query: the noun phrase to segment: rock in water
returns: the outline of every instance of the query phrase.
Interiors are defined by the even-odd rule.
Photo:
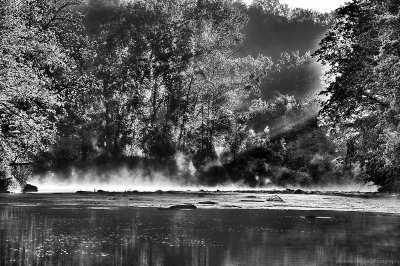
[[[198,202],[198,204],[207,205],[214,205],[218,204],[215,202],[209,201],[206,201],[202,202]]]
[[[292,193],[297,194],[302,194],[305,192],[303,190],[299,189],[296,190]]]
[[[278,196],[277,195],[273,195],[275,196],[272,196],[266,199],[266,201],[280,202],[284,202],[284,200]]]
[[[185,210],[196,209],[198,208],[194,205],[190,204],[187,204],[183,205],[176,205],[169,207],[169,209],[176,210]]]
[[[28,184],[26,184],[22,192],[25,193],[38,192],[38,188],[36,186]]]
[[[94,192],[88,191],[83,191],[79,190],[81,191],[76,191],[76,194],[89,194]]]

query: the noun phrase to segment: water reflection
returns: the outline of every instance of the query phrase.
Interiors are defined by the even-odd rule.
[[[0,206],[0,265],[174,265],[330,265],[342,262],[343,265],[356,264],[365,265],[369,260],[371,265],[379,264],[374,259],[383,260],[385,265],[400,264],[400,217],[355,213],[261,210],[206,210],[184,211],[164,211],[153,209],[131,209],[127,208],[109,209],[54,209],[42,207],[22,207]]]

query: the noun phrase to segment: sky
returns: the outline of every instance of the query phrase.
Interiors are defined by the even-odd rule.
[[[281,4],[282,3],[288,4],[291,7],[297,7],[309,9],[313,9],[322,12],[329,12],[339,7],[350,0],[280,0]],[[249,4],[253,1],[251,0],[243,0],[248,4]]]

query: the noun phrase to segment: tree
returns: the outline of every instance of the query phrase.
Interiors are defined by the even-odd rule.
[[[314,98],[319,91],[321,86],[321,76],[323,72],[319,64],[317,64],[315,59],[312,58],[310,52],[300,55],[299,51],[294,51],[290,53],[281,53],[280,57],[275,61],[268,73],[268,78],[264,79],[261,89],[264,99],[268,100],[274,96],[278,96],[281,94],[287,94],[295,96],[297,98]]]
[[[53,144],[56,134],[56,125],[58,118],[58,113],[62,110],[63,100],[63,91],[69,86],[68,82],[70,75],[74,70],[75,65],[69,53],[60,41],[60,37],[72,18],[66,8],[73,3],[69,1],[26,1],[28,2],[4,0],[0,2],[0,121],[1,125],[0,140],[1,164],[2,178],[11,179],[12,167],[28,164],[34,155],[49,148]]]
[[[298,21],[296,22],[313,21],[314,23],[318,23],[327,25],[331,23],[332,18],[330,14],[326,13],[320,13],[320,12],[308,9],[296,8],[290,8],[287,4],[283,4],[278,0],[255,0],[252,4],[253,7],[261,8],[265,13],[285,18],[289,21]]]
[[[97,142],[105,153],[111,156],[122,154],[130,155],[134,154],[169,159],[173,157],[177,150],[196,154],[199,149],[210,155],[213,151],[212,141],[218,135],[217,131],[223,132],[222,125],[230,113],[239,108],[239,100],[246,97],[260,80],[268,60],[264,58],[255,59],[250,57],[241,59],[235,58],[234,54],[243,38],[241,31],[246,20],[241,10],[241,3],[233,1],[185,1],[141,1],[121,6],[115,10],[115,16],[102,27],[102,32],[98,39],[99,46],[95,64],[95,74],[103,86],[99,96],[104,107],[102,117],[105,122],[100,130],[100,138]],[[193,151],[189,147],[196,147]],[[232,105],[235,100],[237,105]]]
[[[335,24],[322,41],[316,55],[322,63],[329,65],[330,69],[327,75],[329,83],[327,89],[323,92],[327,97],[321,112],[321,124],[330,126],[332,135],[340,142],[347,142],[349,149],[347,162],[359,162],[367,175],[367,181],[373,181],[384,190],[400,190],[398,175],[399,170],[398,157],[399,144],[398,140],[399,112],[398,106],[400,77],[399,64],[399,12],[400,2],[394,1],[356,0],[337,10]]]
[[[197,85],[198,96],[199,100],[194,112],[195,116],[191,118],[191,126],[197,137],[191,145],[198,160],[210,159],[215,158],[215,145],[224,147],[227,143],[236,142],[239,130],[243,127],[248,107],[246,101],[251,94],[259,95],[259,86],[262,79],[271,65],[271,60],[267,57],[261,56],[254,58],[249,56],[244,58],[232,58],[225,53],[216,53],[204,61],[201,67],[201,74]]]

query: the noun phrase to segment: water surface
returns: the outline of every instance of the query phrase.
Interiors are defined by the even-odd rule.
[[[71,207],[53,206],[14,206],[7,204],[0,204],[0,265],[205,265],[345,265],[400,265],[400,216],[354,212],[283,210],[198,209],[189,211],[175,210],[160,210],[153,208],[116,207],[108,206],[76,206]]]

